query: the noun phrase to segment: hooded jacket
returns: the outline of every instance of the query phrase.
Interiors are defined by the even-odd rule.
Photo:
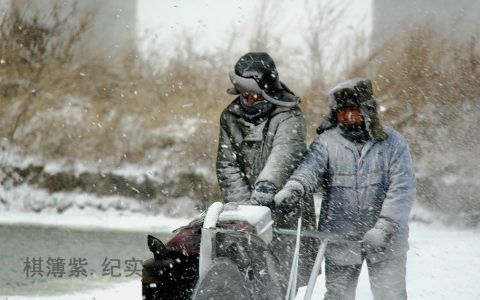
[[[366,253],[366,257],[373,262],[382,261],[398,255],[404,255],[408,249],[408,221],[416,190],[416,180],[407,142],[403,136],[394,130],[381,125],[376,112],[376,103],[371,90],[371,84],[368,80],[358,79],[343,83],[332,90],[329,94],[329,105],[331,110],[318,130],[319,134],[311,144],[304,160],[289,179],[300,182],[307,193],[315,192],[321,185],[323,194],[318,230],[351,236],[357,241],[347,241],[343,243],[329,245],[325,257],[340,265],[360,264],[362,260],[362,246],[359,241],[368,230],[374,227],[377,222],[386,222],[395,229],[385,250]],[[333,96],[334,92],[346,86],[356,89],[361,111],[365,118],[369,137],[360,154],[354,142],[343,136],[333,117],[338,104]]]
[[[238,97],[222,113],[220,119],[220,136],[217,159],[217,178],[224,197],[227,202],[238,202],[250,199],[251,193],[257,183],[265,181],[273,184],[277,189],[281,189],[287,179],[303,157],[306,150],[305,138],[306,132],[304,116],[300,108],[276,106],[266,119],[258,125],[246,121],[242,116],[242,109]]]

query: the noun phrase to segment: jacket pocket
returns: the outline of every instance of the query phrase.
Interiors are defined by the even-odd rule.
[[[386,174],[382,169],[377,171],[364,174],[359,178],[359,189],[358,189],[360,204],[361,209],[364,211],[364,215],[366,223],[371,223],[375,221],[378,216],[382,207],[383,201],[385,199],[386,187]]]
[[[356,174],[342,173],[336,173],[331,176],[331,180],[330,185],[332,187],[344,187],[355,188],[357,184],[356,181]]]

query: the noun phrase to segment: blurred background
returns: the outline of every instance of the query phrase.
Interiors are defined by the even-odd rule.
[[[326,91],[341,80],[362,76],[372,78],[383,122],[399,130],[409,140],[418,177],[418,199],[413,217],[425,223],[435,219],[464,226],[477,226],[480,221],[479,121],[480,89],[478,1],[389,0],[351,1],[186,1],[151,1],[1,0],[0,8],[0,211],[50,213],[89,211],[128,211],[175,216],[191,216],[211,202],[220,199],[214,169],[216,155],[219,114],[234,99],[224,91],[230,87],[228,74],[239,57],[249,51],[266,51],[275,59],[282,80],[301,98],[309,130],[308,143],[314,138],[316,128],[327,111]]]

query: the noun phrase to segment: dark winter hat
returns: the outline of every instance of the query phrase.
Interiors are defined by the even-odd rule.
[[[278,73],[273,59],[266,52],[249,52],[239,59],[234,68],[234,72],[230,73],[230,79],[234,86],[226,91],[230,94],[240,94],[246,92],[260,94],[268,101],[276,105],[289,107],[296,106],[299,102],[299,98],[295,96],[293,92],[284,84],[279,79]]]
[[[358,106],[365,119],[366,127],[369,134],[373,139],[380,140],[385,140],[388,136],[380,122],[378,117],[376,101],[373,95],[373,90],[371,80],[364,78],[356,78],[341,83],[330,90],[327,97],[329,105],[331,111],[327,115],[317,130],[317,133],[320,134],[330,128],[337,126],[337,121],[335,116],[335,112],[342,107],[353,106]]]
[[[357,93],[355,89],[348,87],[344,87],[346,88],[341,88],[337,90],[331,94],[329,100],[329,104],[333,111],[335,111],[342,108],[354,106],[358,106],[359,104],[357,98]]]

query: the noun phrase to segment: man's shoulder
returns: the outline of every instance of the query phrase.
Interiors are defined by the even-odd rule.
[[[331,128],[330,128],[317,135],[316,139],[319,140],[325,140],[329,139],[336,138],[340,135],[338,128],[336,126]]]
[[[238,97],[232,101],[227,107],[223,109],[222,113],[220,115],[220,123],[223,124],[231,122],[232,120],[239,119],[241,116],[241,109]]]
[[[384,130],[388,135],[388,138],[384,141],[388,144],[393,147],[398,147],[406,145],[408,145],[408,141],[406,139],[401,133],[396,130],[392,128],[387,126],[383,126]]]
[[[272,119],[275,118],[283,120],[291,118],[303,118],[304,116],[303,112],[302,111],[299,107],[282,107],[278,106],[272,111],[271,116]]]
[[[338,142],[340,138],[342,138],[338,130],[337,131],[337,127],[333,127],[326,130],[316,136],[313,141],[312,144],[314,143],[318,145],[323,145],[321,146],[326,147],[328,144],[332,144]]]

